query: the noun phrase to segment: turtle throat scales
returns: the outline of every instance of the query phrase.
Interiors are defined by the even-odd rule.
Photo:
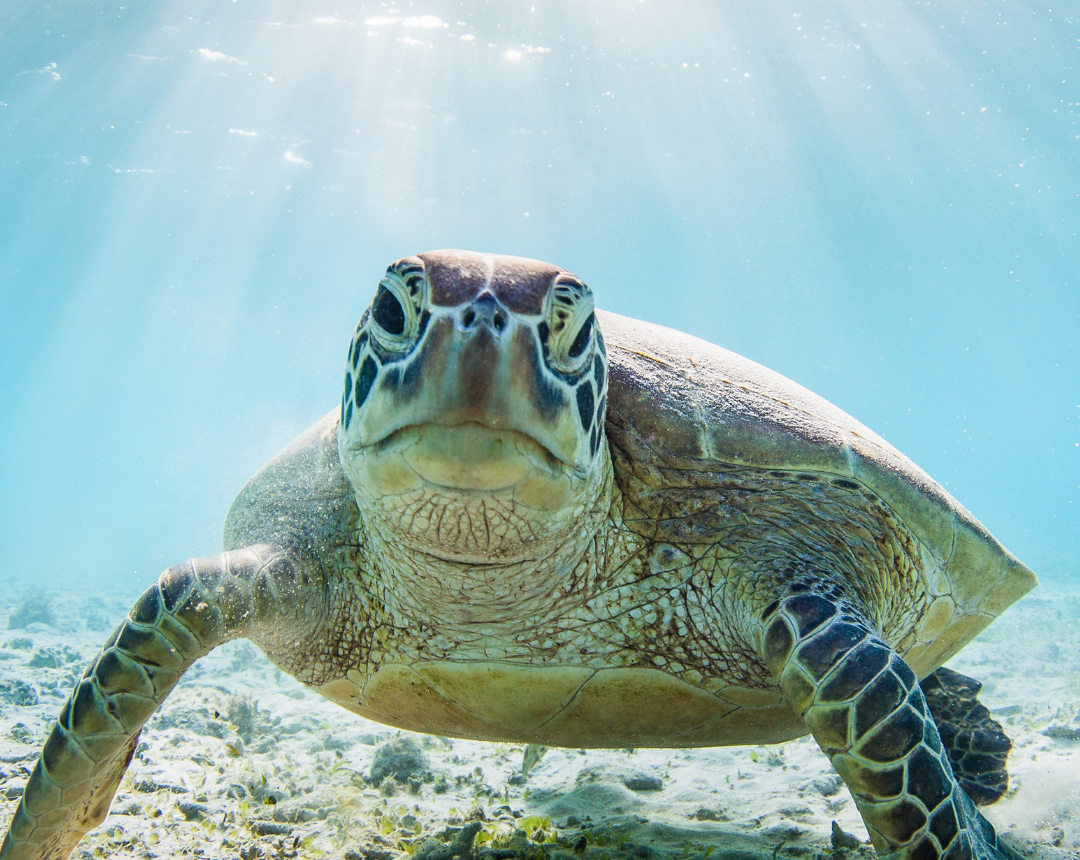
[[[604,568],[613,483],[603,468],[581,483],[565,514],[530,505],[515,488],[482,493],[456,492],[450,487],[424,485],[399,495],[357,497],[361,513],[359,542],[364,566],[381,585],[389,608],[432,625],[455,627],[478,623],[520,626],[523,613],[534,618],[557,614],[568,599]]]

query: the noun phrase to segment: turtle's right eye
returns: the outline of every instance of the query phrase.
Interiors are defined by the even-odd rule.
[[[404,333],[406,321],[405,311],[397,297],[388,289],[384,286],[380,286],[372,307],[372,317],[377,324],[389,334],[399,336]]]
[[[382,279],[369,309],[368,329],[380,348],[389,354],[400,355],[406,353],[413,344],[418,332],[419,314],[418,302],[411,299],[408,286],[396,273],[388,272],[387,276]]]

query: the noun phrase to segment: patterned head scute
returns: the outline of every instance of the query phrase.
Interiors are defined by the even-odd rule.
[[[343,461],[367,451],[407,428],[429,425],[449,427],[475,425],[497,431],[514,431],[535,441],[556,460],[581,476],[593,469],[603,444],[607,381],[606,351],[594,318],[592,293],[581,280],[557,267],[534,260],[458,251],[436,251],[405,258],[389,266],[356,330],[349,352],[341,407],[340,440]]]
[[[424,264],[431,291],[431,303],[438,306],[457,307],[474,299],[485,289],[490,290],[497,300],[510,311],[527,316],[535,316],[543,313],[546,299],[554,281],[561,275],[570,276],[557,267],[534,260],[455,251],[438,251],[418,255]]]

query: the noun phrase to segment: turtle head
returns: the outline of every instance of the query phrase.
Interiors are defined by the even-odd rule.
[[[534,558],[597,501],[608,461],[604,433],[607,375],[606,350],[594,316],[592,292],[580,279],[557,267],[529,259],[456,251],[438,251],[405,258],[389,266],[356,330],[349,352],[339,427],[339,453],[366,523],[387,539],[445,559],[489,563],[518,558]]]

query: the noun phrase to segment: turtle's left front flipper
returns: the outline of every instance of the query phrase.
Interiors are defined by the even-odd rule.
[[[1019,860],[1019,855],[999,839],[992,826],[958,784],[927,701],[912,669],[880,636],[865,615],[849,603],[824,593],[794,593],[776,601],[763,612],[760,645],[762,657],[779,681],[791,703],[850,790],[880,858],[890,860]]]
[[[287,629],[294,633],[307,626],[301,616],[306,603],[297,592],[311,586],[277,547],[262,545],[199,559],[169,569],[142,595],[75,688],[46,741],[0,849],[0,860],[65,860],[83,835],[105,819],[113,796],[132,757],[142,727],[191,664],[218,645],[238,637]]]

